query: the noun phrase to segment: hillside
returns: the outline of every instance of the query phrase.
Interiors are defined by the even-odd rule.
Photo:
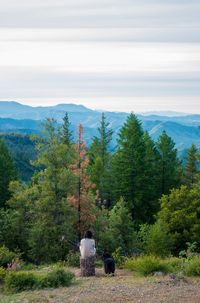
[[[76,137],[78,124],[82,123],[85,131],[85,139],[88,145],[90,144],[92,137],[97,134],[97,129],[102,112],[89,109],[81,105],[69,104],[59,104],[55,106],[41,107],[33,107],[14,102],[0,101],[0,132],[6,132],[10,133],[15,132],[25,134],[39,133],[41,121],[48,117],[52,117],[57,119],[58,123],[62,123],[62,119],[67,111],[71,122],[71,126],[75,137]],[[163,112],[156,114],[155,113],[143,114],[144,115],[138,114],[137,116],[142,122],[144,129],[148,131],[153,139],[157,139],[164,129],[172,138],[175,142],[178,150],[181,154],[186,149],[191,146],[192,143],[200,147],[200,131],[198,127],[200,124],[200,115],[183,115],[177,116],[179,113],[172,114],[171,111],[169,116],[162,116]],[[112,146],[112,150],[115,148],[117,135],[120,128],[126,119],[128,113],[118,112],[106,112],[106,117],[110,124],[110,126],[114,131]]]

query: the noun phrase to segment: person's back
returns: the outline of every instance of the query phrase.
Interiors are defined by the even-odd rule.
[[[94,239],[85,238],[81,240],[80,246],[80,250],[81,256],[82,258],[86,258],[91,256],[95,256],[96,251],[95,247],[95,243]]]
[[[92,237],[92,232],[90,231],[88,231],[85,233],[85,237],[81,240],[80,245],[80,250],[81,256],[80,260],[81,270],[81,275],[84,276],[91,276],[95,275],[95,255],[96,251],[94,238],[93,240]]]

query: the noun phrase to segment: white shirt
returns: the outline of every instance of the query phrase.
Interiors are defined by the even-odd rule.
[[[82,258],[86,258],[92,256],[94,256],[96,252],[95,243],[94,239],[93,239],[86,238],[82,239],[80,243],[80,248],[79,246],[81,255]]]

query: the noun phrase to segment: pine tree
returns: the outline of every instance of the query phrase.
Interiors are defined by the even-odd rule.
[[[134,226],[132,220],[131,214],[129,211],[123,198],[120,198],[119,200],[110,212],[109,223],[110,231],[112,235],[115,248],[121,247],[124,252],[129,252],[133,249],[133,245],[135,241],[135,237]]]
[[[171,136],[170,138],[164,130],[163,132],[158,139],[157,144],[157,148],[159,153],[160,159],[158,162],[158,164],[160,171],[160,191],[161,195],[164,194],[168,194],[171,188],[176,188],[180,185],[182,176],[182,170],[181,163],[177,156],[177,151],[175,147],[175,144],[171,138]]]
[[[137,221],[137,225],[142,223],[143,212],[145,207],[144,200],[144,188],[143,190],[144,182],[144,169],[145,147],[143,134],[143,130],[140,123],[135,115],[132,112],[128,117],[125,123],[122,127],[119,134],[118,143],[118,148],[116,153],[113,158],[113,191],[115,198],[115,200],[119,200],[120,196],[124,198],[128,205],[128,207],[132,214],[133,219]]]
[[[0,140],[0,208],[6,206],[6,201],[8,201],[11,195],[9,189],[9,185],[10,181],[16,180],[18,176],[17,175],[17,171],[15,167],[14,163],[8,150],[8,149],[3,140]]]
[[[110,187],[111,181],[111,156],[109,151],[109,147],[112,137],[113,131],[109,128],[109,124],[106,120],[105,114],[103,112],[100,123],[100,127],[98,127],[98,137],[94,137],[93,141],[89,149],[88,153],[90,160],[90,164],[88,169],[90,176],[92,182],[96,185],[96,189],[98,190],[101,203],[108,206],[111,204],[111,185]]]
[[[80,123],[78,132],[79,134],[77,143],[75,147],[77,154],[77,163],[73,167],[73,171],[76,176],[78,181],[77,184],[77,188],[74,194],[70,198],[70,203],[74,206],[77,213],[77,225],[76,227],[78,231],[78,238],[80,242],[81,237],[87,229],[91,227],[95,220],[96,219],[95,214],[95,208],[96,208],[94,195],[92,193],[92,189],[94,188],[94,184],[91,183],[87,175],[87,168],[89,163],[89,159],[86,153],[86,144],[83,138],[83,127]]]
[[[196,182],[198,169],[197,148],[193,143],[192,145],[188,151],[186,160],[186,164],[184,174],[184,180],[186,185],[190,187],[191,186]]]
[[[145,202],[145,206],[143,210],[143,222],[146,222],[151,223],[154,221],[154,217],[157,212],[159,209],[160,188],[159,179],[159,165],[158,167],[159,156],[158,151],[155,144],[148,134],[148,132],[145,132],[144,135],[145,153],[143,165],[144,170],[143,189],[144,191],[143,198]]]
[[[69,198],[74,192],[77,178],[73,173],[71,167],[75,162],[76,158],[73,149],[62,143],[60,131],[55,120],[51,119],[48,119],[44,125],[43,138],[37,143],[38,155],[37,165],[42,169],[33,177],[31,186],[34,190],[35,199],[33,209],[32,224],[29,241],[31,257],[35,262],[48,262],[61,260],[65,258],[70,246],[70,241],[76,239],[76,234],[74,229],[75,215],[74,208],[70,205]]]
[[[62,143],[67,144],[65,145],[70,145],[72,142],[72,131],[70,129],[71,123],[70,123],[68,114],[67,111],[63,119],[62,132]]]

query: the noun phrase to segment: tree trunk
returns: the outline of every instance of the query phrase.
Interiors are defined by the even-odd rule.
[[[81,275],[82,277],[93,276],[95,275],[95,257],[93,256],[90,257],[84,258],[85,259],[81,258],[80,257],[80,261]]]

